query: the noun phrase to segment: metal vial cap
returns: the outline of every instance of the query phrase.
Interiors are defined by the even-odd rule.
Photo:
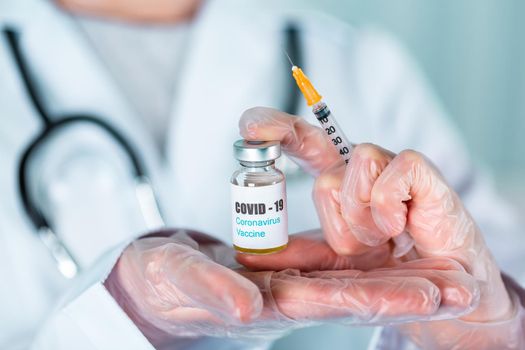
[[[241,139],[235,142],[233,146],[234,152],[234,156],[237,160],[245,162],[261,162],[275,160],[281,156],[281,150],[279,141],[249,141]]]

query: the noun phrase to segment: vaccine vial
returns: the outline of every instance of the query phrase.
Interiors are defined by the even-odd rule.
[[[231,204],[232,210],[233,244],[235,249],[240,252],[254,254],[269,254],[285,249],[288,242],[288,223],[285,178],[283,173],[275,167],[275,160],[281,156],[280,141],[253,141],[239,140],[234,143],[234,155],[240,164],[239,169],[232,174],[231,181]]]

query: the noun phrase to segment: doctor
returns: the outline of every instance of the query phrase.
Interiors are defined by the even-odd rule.
[[[201,6],[197,1],[179,1],[171,8],[163,2],[135,2],[131,7],[120,2],[13,0],[0,3],[0,24],[16,28],[21,49],[46,113],[54,119],[73,113],[88,113],[112,125],[137,149],[156,194],[166,226],[188,228],[193,231],[158,232],[146,239],[135,240],[163,223],[137,201],[134,175],[127,153],[99,127],[77,124],[49,138],[27,166],[28,187],[39,213],[44,216],[81,272],[73,280],[64,279],[44,242],[48,236],[38,235],[28,216],[19,185],[20,163],[25,149],[42,129],[42,122],[24,84],[8,40],[0,40],[0,162],[0,206],[0,274],[3,284],[0,303],[0,347],[13,348],[149,349],[174,344],[180,347],[254,347],[280,335],[284,330],[305,325],[304,321],[357,314],[351,305],[345,305],[347,314],[333,314],[338,305],[329,304],[320,310],[290,303],[316,290],[319,280],[312,276],[306,285],[288,273],[235,273],[225,267],[234,265],[227,248],[208,236],[229,242],[229,212],[224,200],[228,195],[227,179],[235,165],[230,154],[232,140],[238,138],[237,121],[243,110],[254,105],[271,105],[302,115],[310,114],[290,97],[282,51],[283,42],[300,48],[306,70],[319,82],[354,142],[373,141],[395,151],[410,147],[420,150],[435,162],[472,212],[504,269],[518,277],[522,247],[496,246],[518,232],[505,208],[482,177],[476,176],[461,143],[410,62],[394,42],[379,33],[347,29],[344,25],[306,15],[290,15],[262,7],[246,9],[237,1],[213,1]],[[290,164],[283,165],[289,176],[290,231],[296,232],[319,227],[313,204],[308,199],[314,181]],[[416,302],[405,294],[387,293],[393,319],[412,320],[433,314],[435,309],[408,309]],[[146,30],[81,17],[85,13],[138,21],[179,22],[196,14],[191,23]],[[368,269],[382,265],[388,245],[381,245],[363,256],[341,258],[343,268]],[[434,284],[412,290],[436,294]],[[460,279],[467,291],[475,292],[466,275]],[[295,39],[282,34],[293,22]],[[462,305],[459,314],[469,311],[475,298]],[[261,294],[260,289],[273,281],[273,291]],[[146,294],[133,299],[128,291],[154,292]],[[327,290],[338,296],[338,285]],[[348,79],[334,79],[347,71]],[[387,315],[379,314],[377,321],[387,320]],[[163,266],[174,267],[167,276]],[[201,270],[218,279],[205,278]],[[269,300],[278,304],[268,309]],[[174,309],[173,299],[181,303]],[[396,310],[401,301],[409,301]]]

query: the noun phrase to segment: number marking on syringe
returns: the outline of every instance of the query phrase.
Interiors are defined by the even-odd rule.
[[[337,127],[333,120],[329,117],[331,113],[324,113],[323,114],[325,115],[317,118],[325,132],[333,144],[338,150],[340,155],[345,158],[345,163],[348,163],[350,159],[350,146],[346,144]]]

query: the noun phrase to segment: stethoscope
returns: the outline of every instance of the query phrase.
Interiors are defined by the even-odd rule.
[[[72,126],[80,124],[87,124],[95,126],[112,138],[128,157],[133,173],[135,185],[135,193],[147,228],[151,229],[161,227],[165,225],[160,207],[146,170],[139,155],[133,146],[118,129],[100,118],[90,114],[82,113],[75,113],[59,116],[51,116],[45,109],[35,83],[30,74],[28,65],[21,51],[18,32],[11,28],[5,28],[3,31],[18,71],[29,98],[43,124],[42,128],[31,140],[24,150],[18,164],[18,185],[21,199],[25,213],[41,240],[50,252],[56,263],[58,270],[67,278],[73,278],[80,272],[80,266],[72,253],[53,229],[51,221],[47,219],[44,213],[39,207],[31,191],[29,174],[30,162],[41,147],[60,131]],[[299,29],[293,24],[287,24],[284,33],[285,39],[284,48],[297,64],[302,64],[302,56],[299,43]],[[283,110],[291,114],[296,114],[300,97],[291,77],[286,91],[289,91]]]

